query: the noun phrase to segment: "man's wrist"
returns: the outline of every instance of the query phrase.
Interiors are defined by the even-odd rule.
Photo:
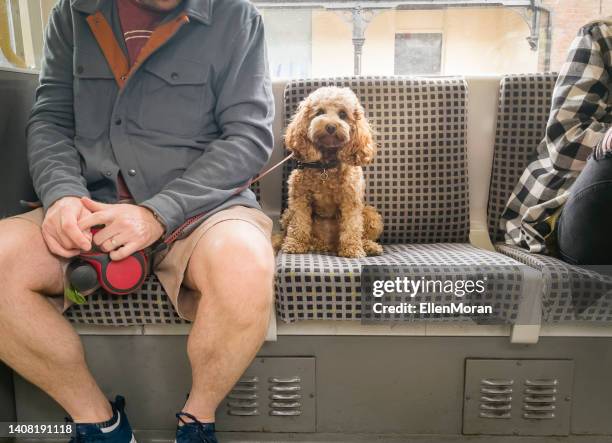
[[[139,206],[145,209],[150,213],[152,214],[155,219],[162,229],[162,234],[160,238],[160,239],[164,239],[167,234],[167,227],[164,222],[163,220],[157,212],[151,208],[144,206],[141,205]]]
[[[60,195],[55,197],[50,200],[48,198],[46,206],[44,203],[46,203],[41,201],[42,205],[43,203],[43,208],[48,209],[49,209],[56,204],[66,200],[71,199],[79,200],[83,197],[87,197],[90,195],[84,195],[74,193],[76,194],[70,194]]]

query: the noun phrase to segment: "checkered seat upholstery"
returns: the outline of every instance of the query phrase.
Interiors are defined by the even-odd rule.
[[[383,256],[352,259],[320,254],[278,254],[277,261],[276,292],[277,313],[281,319],[288,322],[306,319],[329,320],[358,320],[366,318],[361,297],[361,274],[364,265],[411,267],[419,272],[412,277],[434,279],[479,271],[484,274],[497,272],[496,284],[487,291],[488,300],[504,322],[514,322],[521,297],[522,274],[519,263],[500,254],[481,250],[469,245],[469,205],[466,148],[466,83],[460,78],[428,79],[370,77],[292,81],[285,89],[285,125],[289,120],[300,101],[318,87],[333,85],[350,87],[360,99],[374,128],[379,149],[373,164],[364,168],[366,183],[366,201],[378,209],[384,218],[385,229],[381,239],[384,249]],[[284,170],[283,206],[286,206],[286,180],[294,165],[289,163]],[[429,320],[470,320],[466,318],[436,317]]]
[[[521,248],[503,244],[503,232],[500,226],[500,218],[509,197],[523,171],[536,156],[536,148],[544,136],[556,77],[552,72],[544,74],[512,75],[504,77],[501,81],[492,173],[488,209],[488,222],[491,239],[496,242],[496,250],[541,272],[544,283],[542,301],[544,322],[582,321],[612,321],[612,277],[590,270],[569,265],[555,258],[540,254],[532,254]]]
[[[381,320],[380,316],[372,317],[372,298],[362,297],[362,273],[364,265],[377,265],[384,270],[379,275],[391,277],[400,276],[417,280],[423,278],[429,280],[482,279],[488,282],[484,296],[470,299],[470,303],[491,305],[494,315],[476,319],[471,315],[427,315],[411,316],[402,314],[382,316],[385,321],[425,320],[430,321],[475,321],[479,323],[499,323],[512,324],[516,321],[525,278],[522,267],[517,261],[505,256],[480,249],[465,243],[431,243],[427,244],[384,244],[384,255],[359,259],[347,259],[335,256],[318,254],[279,254],[277,262],[276,293],[277,313],[283,321],[291,322],[299,320]],[[440,293],[426,294],[409,300],[405,297],[395,296],[385,301],[390,304],[410,301],[414,303],[433,302],[440,306],[458,301],[455,295]]]
[[[176,324],[189,323],[179,317],[157,278],[153,275],[148,277],[144,284],[138,291],[131,294],[120,296],[111,295],[102,291],[97,292],[87,297],[87,303],[82,305],[73,305],[64,314],[70,322],[106,326],[128,326],[152,324]]]
[[[500,86],[493,161],[489,193],[488,210],[488,224],[491,241],[500,242],[504,240],[504,235],[500,225],[500,218],[508,200],[521,175],[529,163],[537,157],[536,149],[544,136],[551,103],[551,99],[557,75],[553,73],[539,74],[511,75],[502,78]]]
[[[509,245],[497,244],[497,250],[502,253],[532,267],[540,272],[544,283],[542,303],[543,311],[542,321],[546,323],[573,321],[612,322],[612,275],[602,274],[603,268],[591,269],[570,265],[553,257],[540,254],[532,254],[521,248]]]

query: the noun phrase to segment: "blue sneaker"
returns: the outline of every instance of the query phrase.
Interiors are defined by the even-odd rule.
[[[127,417],[124,411],[125,405],[125,401],[124,397],[117,395],[114,402],[110,402],[113,412],[113,416],[108,422],[91,424],[89,423],[76,423],[76,434],[70,439],[70,443],[137,443]],[[69,418],[68,421],[73,421]]]
[[[214,423],[203,423],[198,420],[191,414],[183,412],[180,412],[175,415],[182,424],[183,425],[177,427],[175,443],[218,443],[215,433],[215,427]],[[188,422],[183,419],[183,417],[186,417],[193,421]]]

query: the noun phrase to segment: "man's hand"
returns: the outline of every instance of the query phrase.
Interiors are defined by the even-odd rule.
[[[84,207],[88,209],[92,214],[81,219],[78,225],[81,230],[86,231],[97,224],[105,226],[93,236],[93,242],[105,252],[110,252],[111,260],[122,260],[137,251],[148,247],[161,237],[164,232],[164,228],[151,211],[141,206],[130,204],[105,204],[83,197],[81,200]]]
[[[78,225],[78,221],[90,215],[90,211],[83,205],[80,198],[76,197],[64,197],[53,203],[46,213],[42,225],[42,234],[47,246],[52,253],[66,258],[74,257],[82,251],[91,249],[92,234],[87,230],[80,229]]]

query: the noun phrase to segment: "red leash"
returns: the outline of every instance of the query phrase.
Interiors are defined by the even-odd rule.
[[[189,218],[173,232],[164,239],[163,244],[164,245],[168,246],[178,239],[186,229],[201,219],[208,213],[204,212]],[[257,182],[274,170],[286,162],[295,155],[291,153],[282,160],[250,180],[245,184],[236,189],[232,194],[232,196],[238,195],[248,188],[248,187]]]

